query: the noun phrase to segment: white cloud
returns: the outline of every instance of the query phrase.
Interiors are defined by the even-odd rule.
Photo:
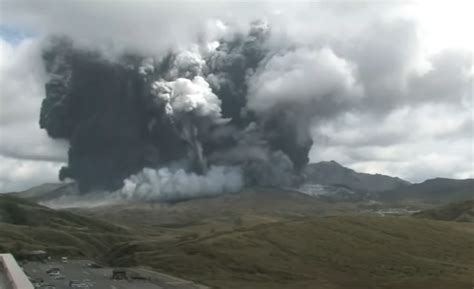
[[[1,163],[0,192],[22,188],[26,188],[39,182],[56,181],[58,168],[67,158],[67,143],[50,139],[44,130],[40,130],[38,122],[41,102],[44,96],[44,85],[45,77],[42,69],[41,58],[41,46],[37,39],[25,39],[14,45],[0,39],[0,157]]]
[[[435,177],[465,178],[474,177],[474,158],[473,145],[474,135],[472,110],[468,108],[463,109],[458,106],[449,106],[442,104],[427,104],[420,106],[406,107],[395,110],[382,119],[369,114],[361,114],[347,113],[337,119],[329,121],[314,128],[314,138],[316,142],[310,153],[311,161],[334,159],[356,170],[371,173],[381,173],[398,176],[416,182]]]
[[[58,170],[63,164],[55,162],[39,161],[24,160],[9,158],[0,155],[0,193],[18,191],[24,190],[43,183],[50,182],[58,182]]]
[[[247,3],[227,1],[212,1],[208,2],[192,1],[134,1],[130,0],[116,1],[101,0],[95,1],[55,0],[47,0],[39,2],[32,0],[3,0],[1,4],[3,12],[1,22],[23,28],[38,35],[59,34],[65,34],[70,36],[77,42],[87,45],[100,46],[105,49],[118,52],[123,49],[132,49],[151,54],[158,54],[170,48],[186,46],[200,38],[212,38],[221,33],[223,23],[213,20],[217,18],[241,24],[246,27],[251,20],[264,16],[268,3]]]
[[[352,64],[334,54],[330,48],[315,49],[301,48],[276,54],[265,63],[250,79],[249,84],[248,107],[256,111],[265,111],[270,109],[274,106],[301,103],[310,103],[315,106],[336,106],[341,103],[352,102],[362,95],[362,88],[356,82],[354,74],[354,68]]]
[[[473,76],[472,53],[461,50],[443,51],[447,42],[462,48],[472,47],[472,38],[467,32],[466,19],[473,19],[462,6],[451,8],[446,15],[443,9],[431,10],[425,5],[413,6],[393,2],[373,5],[369,2],[322,2],[312,3],[266,2],[252,3],[225,1],[200,2],[124,1],[81,1],[61,0],[23,1],[1,1],[2,13],[0,23],[26,30],[40,37],[53,33],[64,33],[87,45],[98,45],[111,51],[127,48],[157,54],[171,47],[187,47],[199,39],[212,39],[230,29],[225,23],[233,23],[245,28],[252,19],[267,18],[273,32],[268,48],[277,53],[250,80],[250,106],[256,109],[284,102],[288,98],[316,99],[308,109],[324,116],[317,119],[313,128],[315,144],[310,154],[312,161],[333,159],[360,171],[394,174],[416,181],[436,176],[473,177],[473,147],[472,86]],[[26,39],[14,45],[0,39],[0,171],[0,191],[10,190],[45,181],[54,181],[61,162],[66,160],[66,145],[50,139],[38,128],[39,109],[45,91],[39,39]],[[437,21],[444,15],[450,16],[444,21]],[[454,10],[462,12],[457,20]]]

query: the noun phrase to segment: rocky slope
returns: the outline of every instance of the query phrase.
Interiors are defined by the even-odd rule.
[[[409,182],[399,178],[378,174],[372,174],[360,173],[346,167],[345,167],[334,161],[325,161],[321,162],[310,164],[303,170],[306,177],[306,182],[316,184],[346,187],[356,191],[367,192],[375,192],[389,190],[410,185]]]

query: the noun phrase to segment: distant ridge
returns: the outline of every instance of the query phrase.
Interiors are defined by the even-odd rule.
[[[421,183],[379,193],[379,198],[384,201],[417,201],[421,200],[436,203],[456,202],[465,200],[474,199],[474,179],[466,179],[462,180],[443,178],[436,178],[427,180]]]
[[[374,174],[360,173],[341,165],[332,159],[331,161],[324,161],[307,165],[304,171],[307,183],[311,183],[325,185],[346,187],[355,191],[364,192],[377,192],[390,190],[399,188],[409,186],[410,182],[397,177],[393,177],[380,174]]]
[[[78,194],[79,191],[76,183],[72,182],[68,183],[47,183],[33,187],[27,190],[20,192],[8,193],[13,196],[22,198],[27,199],[34,202],[43,202],[51,200],[56,199],[62,196]]]
[[[302,170],[306,180],[297,188],[287,188],[291,191],[303,193],[322,200],[328,201],[355,202],[373,200],[384,202],[402,202],[429,203],[438,205],[467,200],[474,199],[474,179],[459,180],[444,178],[438,178],[427,180],[421,183],[413,184],[400,178],[379,174],[360,173],[341,165],[334,161],[324,161],[316,163],[309,164]],[[80,194],[76,183],[46,183],[21,192],[8,193],[11,195],[50,206],[50,201],[56,201],[60,199],[65,202],[71,201],[70,197],[75,198]],[[285,188],[272,188],[273,194]],[[95,194],[99,200],[101,195]]]

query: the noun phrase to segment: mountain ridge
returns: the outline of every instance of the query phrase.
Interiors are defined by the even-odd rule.
[[[415,184],[405,187],[382,192],[378,193],[378,199],[386,201],[412,201],[423,200],[437,203],[456,202],[470,199],[474,199],[474,179],[462,179],[436,178],[434,179],[430,179],[420,183]]]
[[[374,174],[360,173],[352,169],[345,167],[333,160],[309,164],[303,171],[305,178],[304,182],[297,188],[286,188],[295,192],[299,192],[323,200],[341,202],[355,202],[371,200],[376,200],[384,202],[392,202],[409,201],[435,203],[445,203],[465,200],[474,197],[474,179],[459,180],[439,177],[426,180],[420,183],[411,183],[398,177],[394,177],[381,174]],[[67,203],[77,198],[83,198],[78,189],[77,184],[73,183],[46,183],[21,192],[8,193],[8,194],[44,204]],[[102,192],[103,194],[92,194],[90,198],[86,198],[91,202],[100,202],[101,195],[106,196],[108,192]],[[274,193],[284,188],[273,188]],[[242,192],[251,188],[244,188]]]
[[[335,186],[345,186],[359,192],[374,192],[383,191],[410,185],[411,183],[398,177],[394,177],[381,174],[375,174],[361,173],[349,168],[345,167],[333,160],[308,164],[303,171],[306,177],[306,182],[315,184]]]

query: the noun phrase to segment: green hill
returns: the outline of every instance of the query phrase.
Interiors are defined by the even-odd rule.
[[[174,203],[133,203],[68,211],[53,210],[10,195],[0,195],[0,250],[20,253],[24,250],[43,249],[57,255],[97,257],[113,266],[143,266],[209,285],[213,288],[292,289],[296,288],[351,289],[459,289],[470,288],[474,274],[474,224],[468,223],[430,220],[425,218],[365,216],[346,208],[353,204],[329,204],[295,191],[266,188],[252,188],[241,193]]]
[[[414,203],[418,202],[438,204],[444,204],[472,199],[474,198],[474,179],[467,179],[461,180],[442,178],[437,178],[435,179],[431,179],[424,182],[392,190],[381,192],[378,195],[380,200],[388,202],[409,202]]]
[[[414,215],[415,217],[432,219],[437,220],[451,221],[466,222],[474,222],[474,200],[469,200],[467,201],[454,203],[443,206],[436,208],[425,210]]]
[[[253,188],[238,194],[226,195],[205,199],[198,199],[172,204],[134,204],[77,210],[86,215],[127,225],[141,238],[113,247],[106,261],[117,266],[141,265],[209,285],[215,288],[291,289],[296,288],[355,288],[415,289],[424,288],[454,289],[469,288],[474,271],[474,227],[470,223],[444,222],[408,217],[357,216],[350,204],[332,204],[289,190],[278,190],[267,188]]]
[[[271,188],[260,187],[246,189],[241,192],[233,194],[226,194],[208,198],[193,199],[175,203],[130,203],[103,207],[81,208],[72,210],[83,215],[120,224],[125,224],[131,227],[149,228],[154,231],[158,228],[185,228],[194,227],[200,225],[203,230],[210,226],[217,227],[233,227],[235,223],[243,223],[243,225],[251,225],[270,222],[280,221],[307,216],[321,216],[331,214],[340,214],[352,210],[352,204],[341,204],[333,205],[297,191]]]
[[[409,182],[399,178],[378,174],[374,174],[360,173],[346,167],[345,167],[334,161],[320,161],[322,162],[308,164],[303,171],[306,177],[306,181],[309,183],[336,186],[341,186],[359,192],[376,192],[400,188],[410,185]]]
[[[99,254],[112,245],[124,241],[130,240],[129,234],[124,228],[101,221],[73,214],[69,212],[53,210],[23,199],[8,195],[0,195],[0,251],[5,251],[12,252],[18,255],[25,250],[34,250],[41,249],[46,250],[54,255],[58,255],[65,254],[71,256],[77,255],[84,256],[94,256]]]
[[[78,188],[76,183],[46,183],[31,188],[27,190],[19,192],[13,192],[8,194],[10,195],[36,202],[45,202],[50,200],[55,199],[69,195],[78,195]]]
[[[270,223],[218,232],[201,231],[171,239],[155,238],[135,241],[123,246],[116,247],[109,256],[109,261],[119,266],[134,265],[147,265],[155,269],[210,285],[216,288],[266,288],[270,289],[289,288],[401,288],[405,289],[434,288],[445,289],[470,288],[474,271],[474,228],[471,224],[439,222],[406,217],[402,218],[350,216],[346,217],[309,218],[291,221]]]

